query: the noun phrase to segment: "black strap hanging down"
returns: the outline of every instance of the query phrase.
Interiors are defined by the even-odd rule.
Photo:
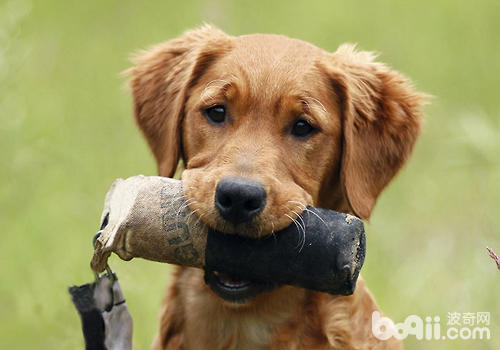
[[[106,273],[100,276],[96,276],[95,282],[69,288],[69,293],[71,294],[73,302],[80,316],[85,343],[85,350],[132,350],[132,319],[126,304],[119,284],[115,274],[108,268]]]
[[[69,288],[69,292],[72,296],[72,300],[80,316],[85,343],[85,350],[107,350],[104,343],[105,339],[105,325],[101,310],[99,310],[95,304],[93,294],[94,296],[95,283],[90,283],[79,286],[73,286]]]

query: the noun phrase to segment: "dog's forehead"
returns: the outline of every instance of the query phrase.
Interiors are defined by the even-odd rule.
[[[220,85],[220,82],[226,82],[233,87],[237,88],[246,98],[252,99],[256,98],[263,104],[265,99],[270,102],[280,98],[285,95],[308,96],[312,94],[308,92],[317,90],[322,75],[316,63],[328,53],[310,43],[280,35],[264,34],[253,34],[233,38],[233,47],[216,61],[206,80],[219,83],[210,85]]]
[[[305,72],[313,67],[318,58],[324,51],[313,45],[297,39],[293,39],[282,35],[262,34],[255,34],[251,35],[246,35],[235,38],[233,48],[226,59],[237,63],[247,71],[255,73],[272,74],[278,74],[282,73],[300,75],[301,72]]]
[[[288,37],[283,35],[269,34],[253,34],[236,37],[234,41],[234,53],[246,55],[252,52],[254,57],[257,56],[262,59],[275,60],[285,58],[295,58],[299,60],[306,58],[312,58],[325,51],[309,43],[298,39]]]

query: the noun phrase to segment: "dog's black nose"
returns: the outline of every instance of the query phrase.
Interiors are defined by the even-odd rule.
[[[258,214],[265,207],[266,201],[266,191],[259,182],[243,178],[235,177],[232,177],[221,180],[217,185],[215,195],[215,205],[222,217],[226,220],[235,224],[246,222],[250,220]]]

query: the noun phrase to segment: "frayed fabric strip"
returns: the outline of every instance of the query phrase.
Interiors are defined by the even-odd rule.
[[[132,350],[132,335],[133,325],[132,318],[127,306],[119,283],[115,276],[106,275],[99,278],[93,283],[70,287],[68,292],[71,294],[73,302],[81,318],[82,328],[86,350]]]

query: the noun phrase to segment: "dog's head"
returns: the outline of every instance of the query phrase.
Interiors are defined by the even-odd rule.
[[[408,80],[383,64],[374,62],[374,56],[367,52],[356,52],[353,45],[343,45],[335,53],[328,53],[308,43],[278,35],[254,35],[231,37],[209,25],[157,46],[137,56],[135,68],[129,69],[136,119],[148,142],[157,161],[160,176],[173,176],[181,157],[185,166],[182,178],[190,209],[209,225],[221,231],[251,236],[266,235],[290,225],[308,204],[351,213],[365,219],[369,217],[379,194],[402,166],[410,154],[420,130],[420,106],[424,101],[424,96],[413,91]]]

